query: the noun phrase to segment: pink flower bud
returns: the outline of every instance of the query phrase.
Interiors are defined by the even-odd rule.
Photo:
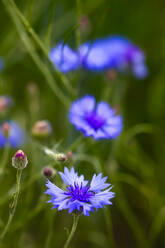
[[[54,176],[55,175],[55,171],[52,167],[48,166],[47,166],[43,168],[43,175],[48,178],[50,178]]]
[[[21,150],[18,150],[15,154],[13,158],[12,159],[12,166],[16,168],[17,169],[23,169],[27,166],[28,162],[26,154],[23,154],[25,153]]]
[[[47,121],[45,120],[41,120],[43,121],[39,121],[35,123],[32,129],[32,135],[37,138],[44,138],[48,137],[52,132],[52,129],[51,124]]]

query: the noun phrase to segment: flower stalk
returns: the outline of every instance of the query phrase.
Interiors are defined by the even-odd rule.
[[[0,241],[1,243],[4,238],[6,234],[7,233],[11,223],[14,216],[17,205],[19,195],[20,191],[20,184],[21,180],[22,170],[17,169],[16,180],[16,191],[13,196],[13,201],[10,205],[9,210],[9,217],[4,229],[1,235],[0,236]]]
[[[78,223],[79,219],[79,215],[74,214],[73,217],[73,223],[72,228],[67,240],[66,241],[65,246],[64,244],[64,248],[68,248],[69,245],[74,235],[77,228]]]

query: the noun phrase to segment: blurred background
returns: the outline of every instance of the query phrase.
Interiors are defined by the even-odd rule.
[[[165,110],[164,106],[165,86],[165,4],[163,0],[156,1],[152,0],[135,1],[123,0],[116,1],[98,0],[56,1],[26,0],[22,1],[2,0],[0,4],[0,21],[1,25],[0,40],[0,95],[9,95],[13,101],[13,106],[4,114],[0,114],[1,122],[12,120],[18,123],[25,133],[25,141],[23,146],[17,147],[24,150],[27,155],[29,163],[23,174],[21,182],[21,191],[16,212],[8,232],[1,247],[22,247],[26,248],[41,247],[62,247],[72,223],[72,216],[65,211],[59,212],[52,210],[50,204],[44,203],[48,200],[48,196],[44,195],[46,179],[41,172],[47,164],[58,170],[63,170],[65,163],[58,163],[44,153],[44,147],[49,147],[65,154],[72,149],[73,154],[70,162],[79,172],[84,174],[89,180],[100,164],[104,174],[114,186],[113,190],[116,194],[112,206],[97,211],[91,214],[90,217],[82,216],[77,230],[70,247],[110,248],[136,248],[165,247],[165,155]],[[58,74],[48,59],[49,50],[62,40],[68,43],[70,47],[76,50],[76,36],[79,31],[81,43],[110,35],[119,35],[128,38],[144,51],[149,72],[147,78],[139,80],[133,75],[120,75],[117,71],[98,73],[91,72],[83,69],[63,75],[62,73]],[[80,134],[70,123],[68,117],[68,110],[72,101],[86,94],[90,94],[95,96],[97,100],[105,100],[119,113],[124,117],[124,130],[116,140],[97,141],[87,138],[77,145],[71,145],[79,138]],[[11,159],[17,149],[11,147],[6,162],[4,175],[0,179],[0,231],[2,232],[8,217],[10,201],[15,188],[15,179],[16,171],[11,164]],[[37,140],[31,133],[32,128],[38,120],[48,120],[52,126],[52,133],[48,138]],[[63,82],[66,78],[71,86],[69,91]],[[5,148],[1,148],[0,153],[1,162],[4,157]],[[56,174],[54,181],[60,181]]]

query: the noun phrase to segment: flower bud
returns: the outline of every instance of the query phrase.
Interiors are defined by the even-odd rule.
[[[68,160],[69,160],[69,162],[73,161],[74,156],[72,152],[73,151],[68,151],[66,155]]]
[[[0,96],[0,114],[2,114],[6,113],[9,108],[13,105],[13,101],[11,97],[7,96]]]
[[[17,169],[23,169],[27,166],[28,162],[26,154],[23,154],[25,153],[21,150],[18,150],[15,154],[13,158],[12,159],[12,166],[16,168]]]
[[[111,80],[115,80],[117,78],[117,74],[116,70],[112,69],[108,70],[107,74],[107,78]]]
[[[54,176],[55,175],[55,171],[52,167],[48,166],[47,166],[43,168],[43,174],[46,178],[50,178]]]
[[[36,122],[32,129],[32,135],[37,138],[45,138],[49,136],[52,132],[52,128],[50,123],[48,121],[44,120]]]
[[[66,162],[67,158],[67,156],[65,154],[61,153],[57,153],[56,155],[55,153],[56,160],[59,162]]]
[[[91,23],[89,17],[85,15],[82,15],[80,18],[79,22],[81,31],[86,34],[90,34],[89,33],[91,30]]]
[[[6,123],[3,123],[1,128],[2,130],[2,132],[5,138],[8,138],[10,136],[11,128],[10,124],[8,122],[4,122]]]
[[[67,160],[67,156],[65,154],[61,153],[56,153],[50,149],[46,147],[44,149],[45,154],[49,156],[49,157],[53,159],[57,162],[66,162]]]
[[[39,93],[37,92],[39,91],[36,83],[34,82],[29,82],[28,86],[27,84],[27,89],[30,95],[33,96]]]

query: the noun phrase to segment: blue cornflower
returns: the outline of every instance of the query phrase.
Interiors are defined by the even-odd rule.
[[[56,68],[64,73],[78,69],[82,67],[88,70],[97,71],[102,71],[112,69],[114,69],[122,73],[127,73],[131,70],[136,77],[142,79],[140,78],[145,78],[148,74],[148,69],[145,62],[146,58],[144,52],[140,48],[135,45],[128,39],[123,37],[117,36],[111,36],[109,37],[96,39],[95,41],[91,42],[90,41],[83,44],[79,47],[78,52],[73,50],[66,44],[59,43],[55,48],[51,50],[49,57],[56,67]]]
[[[63,45],[62,43],[59,43],[56,47],[51,50],[49,56],[50,59],[54,64],[57,70],[64,72],[62,73],[66,73],[69,71],[76,70],[79,66],[77,53],[70,48],[67,44]]]
[[[71,123],[75,125],[77,129],[83,132],[86,137],[91,136],[95,139],[106,139],[115,138],[119,135],[122,130],[123,124],[122,117],[119,115],[115,116],[115,111],[105,102],[100,102],[96,104],[95,102],[95,98],[92,96],[87,95],[80,99],[79,99],[72,103],[69,114],[69,118]]]
[[[24,133],[20,126],[16,123],[12,121],[6,121],[8,122],[1,123],[0,128],[0,148],[6,147],[5,146],[8,142],[10,146],[14,148],[17,148],[21,146],[24,142]],[[4,124],[8,124],[8,137],[5,136],[4,129],[3,131]]]
[[[64,190],[61,189],[48,180],[46,185],[49,189],[44,193],[51,195],[52,199],[48,202],[53,204],[53,208],[57,208],[60,210],[68,209],[70,213],[74,211],[77,211],[84,214],[88,216],[90,211],[94,211],[94,209],[102,208],[105,205],[112,205],[110,199],[114,197],[114,193],[110,191],[112,187],[107,182],[106,184],[107,177],[102,177],[102,173],[98,174],[99,175],[94,174],[90,183],[90,184],[85,180],[83,175],[80,176],[75,172],[73,166],[70,171],[65,166],[64,173],[60,172],[59,173],[62,179],[66,184],[66,189]]]
[[[91,70],[97,70],[99,71],[109,69],[115,69],[120,72],[126,73],[131,69],[134,74],[137,78],[143,78],[147,76],[148,72],[147,67],[145,63],[145,56],[142,50],[133,44],[132,42],[125,38],[118,36],[109,37],[98,39],[93,42],[88,42],[80,46],[79,51],[80,60],[86,69]]]

